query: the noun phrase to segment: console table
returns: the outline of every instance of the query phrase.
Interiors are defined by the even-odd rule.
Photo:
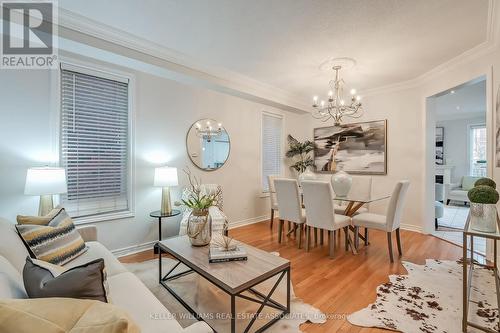
[[[471,225],[470,211],[463,232],[463,309],[462,332],[466,333],[468,326],[490,333],[498,333],[500,330],[492,330],[469,321],[468,317],[470,297],[470,291],[472,284],[474,266],[482,266],[493,270],[494,274],[498,307],[500,308],[500,281],[497,263],[497,241],[500,240],[500,222],[497,214],[497,228],[496,232],[492,233],[478,231],[473,229]],[[493,240],[494,248],[494,260],[493,265],[486,265],[475,262],[473,258],[474,249],[473,242],[475,237],[480,237]],[[469,239],[470,241],[470,252],[468,249]]]

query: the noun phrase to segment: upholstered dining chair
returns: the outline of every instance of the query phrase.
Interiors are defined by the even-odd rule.
[[[352,184],[350,192],[349,191],[349,196],[355,198],[370,198],[372,191],[372,176],[352,176]],[[345,210],[348,207],[347,202],[343,202],[339,204],[339,201],[336,201],[335,209],[335,213],[340,214],[344,214]],[[361,213],[368,212],[368,204],[365,204],[364,206],[358,209],[357,213]]]
[[[372,193],[372,176],[352,176],[352,184],[349,196],[353,198],[369,198]],[[348,206],[348,202],[335,201],[335,214],[344,214]],[[369,204],[367,203],[358,209],[355,214],[364,213],[369,212]],[[364,240],[366,247],[369,242],[368,228],[364,228]]]
[[[346,250],[348,249],[349,233],[349,227],[351,222],[351,218],[347,216],[335,213],[333,197],[334,195],[330,182],[320,181],[302,181],[301,185],[303,190],[305,208],[307,216],[306,225],[306,251],[309,251],[310,243],[310,234],[311,228],[318,228],[322,234],[323,230],[328,230],[329,256],[333,257],[334,253],[335,243],[334,231],[343,229],[345,233],[345,244]]]
[[[268,178],[269,190],[270,204],[271,210],[270,227],[272,230],[275,214],[275,212],[278,211],[278,205],[276,195],[276,190],[274,185],[274,181],[277,176],[269,175]]]
[[[390,261],[394,263],[392,244],[392,232],[396,230],[396,234],[398,250],[400,257],[402,254],[402,248],[400,234],[400,225],[404,202],[410,182],[406,180],[398,182],[395,187],[391,196],[389,204],[387,208],[386,215],[383,215],[371,213],[363,213],[353,216],[352,223],[355,227],[355,235],[356,239],[355,244],[358,245],[358,231],[359,227],[362,227],[384,231],[387,233],[388,247],[389,251]]]
[[[304,209],[302,208],[298,184],[297,180],[293,179],[279,178],[275,178],[274,183],[280,218],[278,232],[278,242],[281,243],[282,239],[284,221],[286,220],[295,224],[295,230],[298,231],[298,248],[300,249],[302,245],[302,235],[304,223],[306,222],[306,217]]]

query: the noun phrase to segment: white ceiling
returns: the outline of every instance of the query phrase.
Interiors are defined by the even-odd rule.
[[[456,87],[440,94],[435,99],[436,120],[461,119],[479,117],[486,117],[486,81],[483,77],[482,79]]]
[[[348,85],[362,91],[412,79],[485,41],[488,21],[488,0],[256,0],[106,0],[89,0],[83,1],[59,0],[60,7],[182,53],[204,65],[229,70],[295,94],[309,104],[311,95],[326,93],[330,74],[322,72],[317,67],[325,60],[332,57],[351,57],[357,60],[358,66],[342,74]]]

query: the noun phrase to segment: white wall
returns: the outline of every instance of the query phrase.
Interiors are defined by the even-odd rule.
[[[455,183],[459,182],[462,176],[470,174],[469,151],[469,130],[471,125],[484,125],[486,122],[486,113],[481,117],[477,117],[461,119],[455,119],[439,120],[435,123],[437,127],[444,127],[444,156],[446,164],[454,165],[452,172],[452,182]]]
[[[218,183],[223,186],[225,211],[232,224],[264,220],[269,213],[268,198],[260,196],[260,155],[261,111],[273,112],[284,115],[284,138],[289,133],[301,138],[306,131],[302,123],[303,116],[209,90],[185,85],[163,78],[118,67],[119,71],[130,71],[135,77],[135,187],[135,217],[126,219],[97,223],[100,239],[109,249],[118,249],[155,240],[157,236],[157,226],[148,212],[159,209],[161,190],[152,186],[155,166],[167,164],[181,169],[188,166],[207,183]],[[0,95],[2,102],[0,113],[0,216],[15,222],[16,214],[36,214],[38,205],[37,198],[23,195],[26,168],[33,166],[40,166],[57,160],[57,154],[54,149],[57,136],[57,107],[51,98],[56,92],[51,87],[51,75],[44,70],[22,71],[2,71],[0,78]],[[231,138],[231,154],[225,166],[215,172],[202,172],[191,163],[185,149],[186,134],[192,123],[201,118],[213,118],[223,123]],[[165,234],[175,234],[178,229],[179,218],[165,223]],[[181,187],[187,183],[181,171],[179,175],[181,186],[174,190],[173,197],[177,198]],[[95,62],[113,69],[111,65]]]

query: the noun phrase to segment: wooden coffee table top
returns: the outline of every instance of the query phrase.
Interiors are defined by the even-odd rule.
[[[238,261],[218,263],[209,263],[209,246],[199,247],[193,247],[190,242],[187,236],[179,236],[164,240],[158,243],[162,250],[171,254],[184,264],[231,294],[235,294],[265,280],[290,266],[290,262],[288,260],[261,250],[246,244],[239,242],[245,249],[248,257],[248,261]]]

